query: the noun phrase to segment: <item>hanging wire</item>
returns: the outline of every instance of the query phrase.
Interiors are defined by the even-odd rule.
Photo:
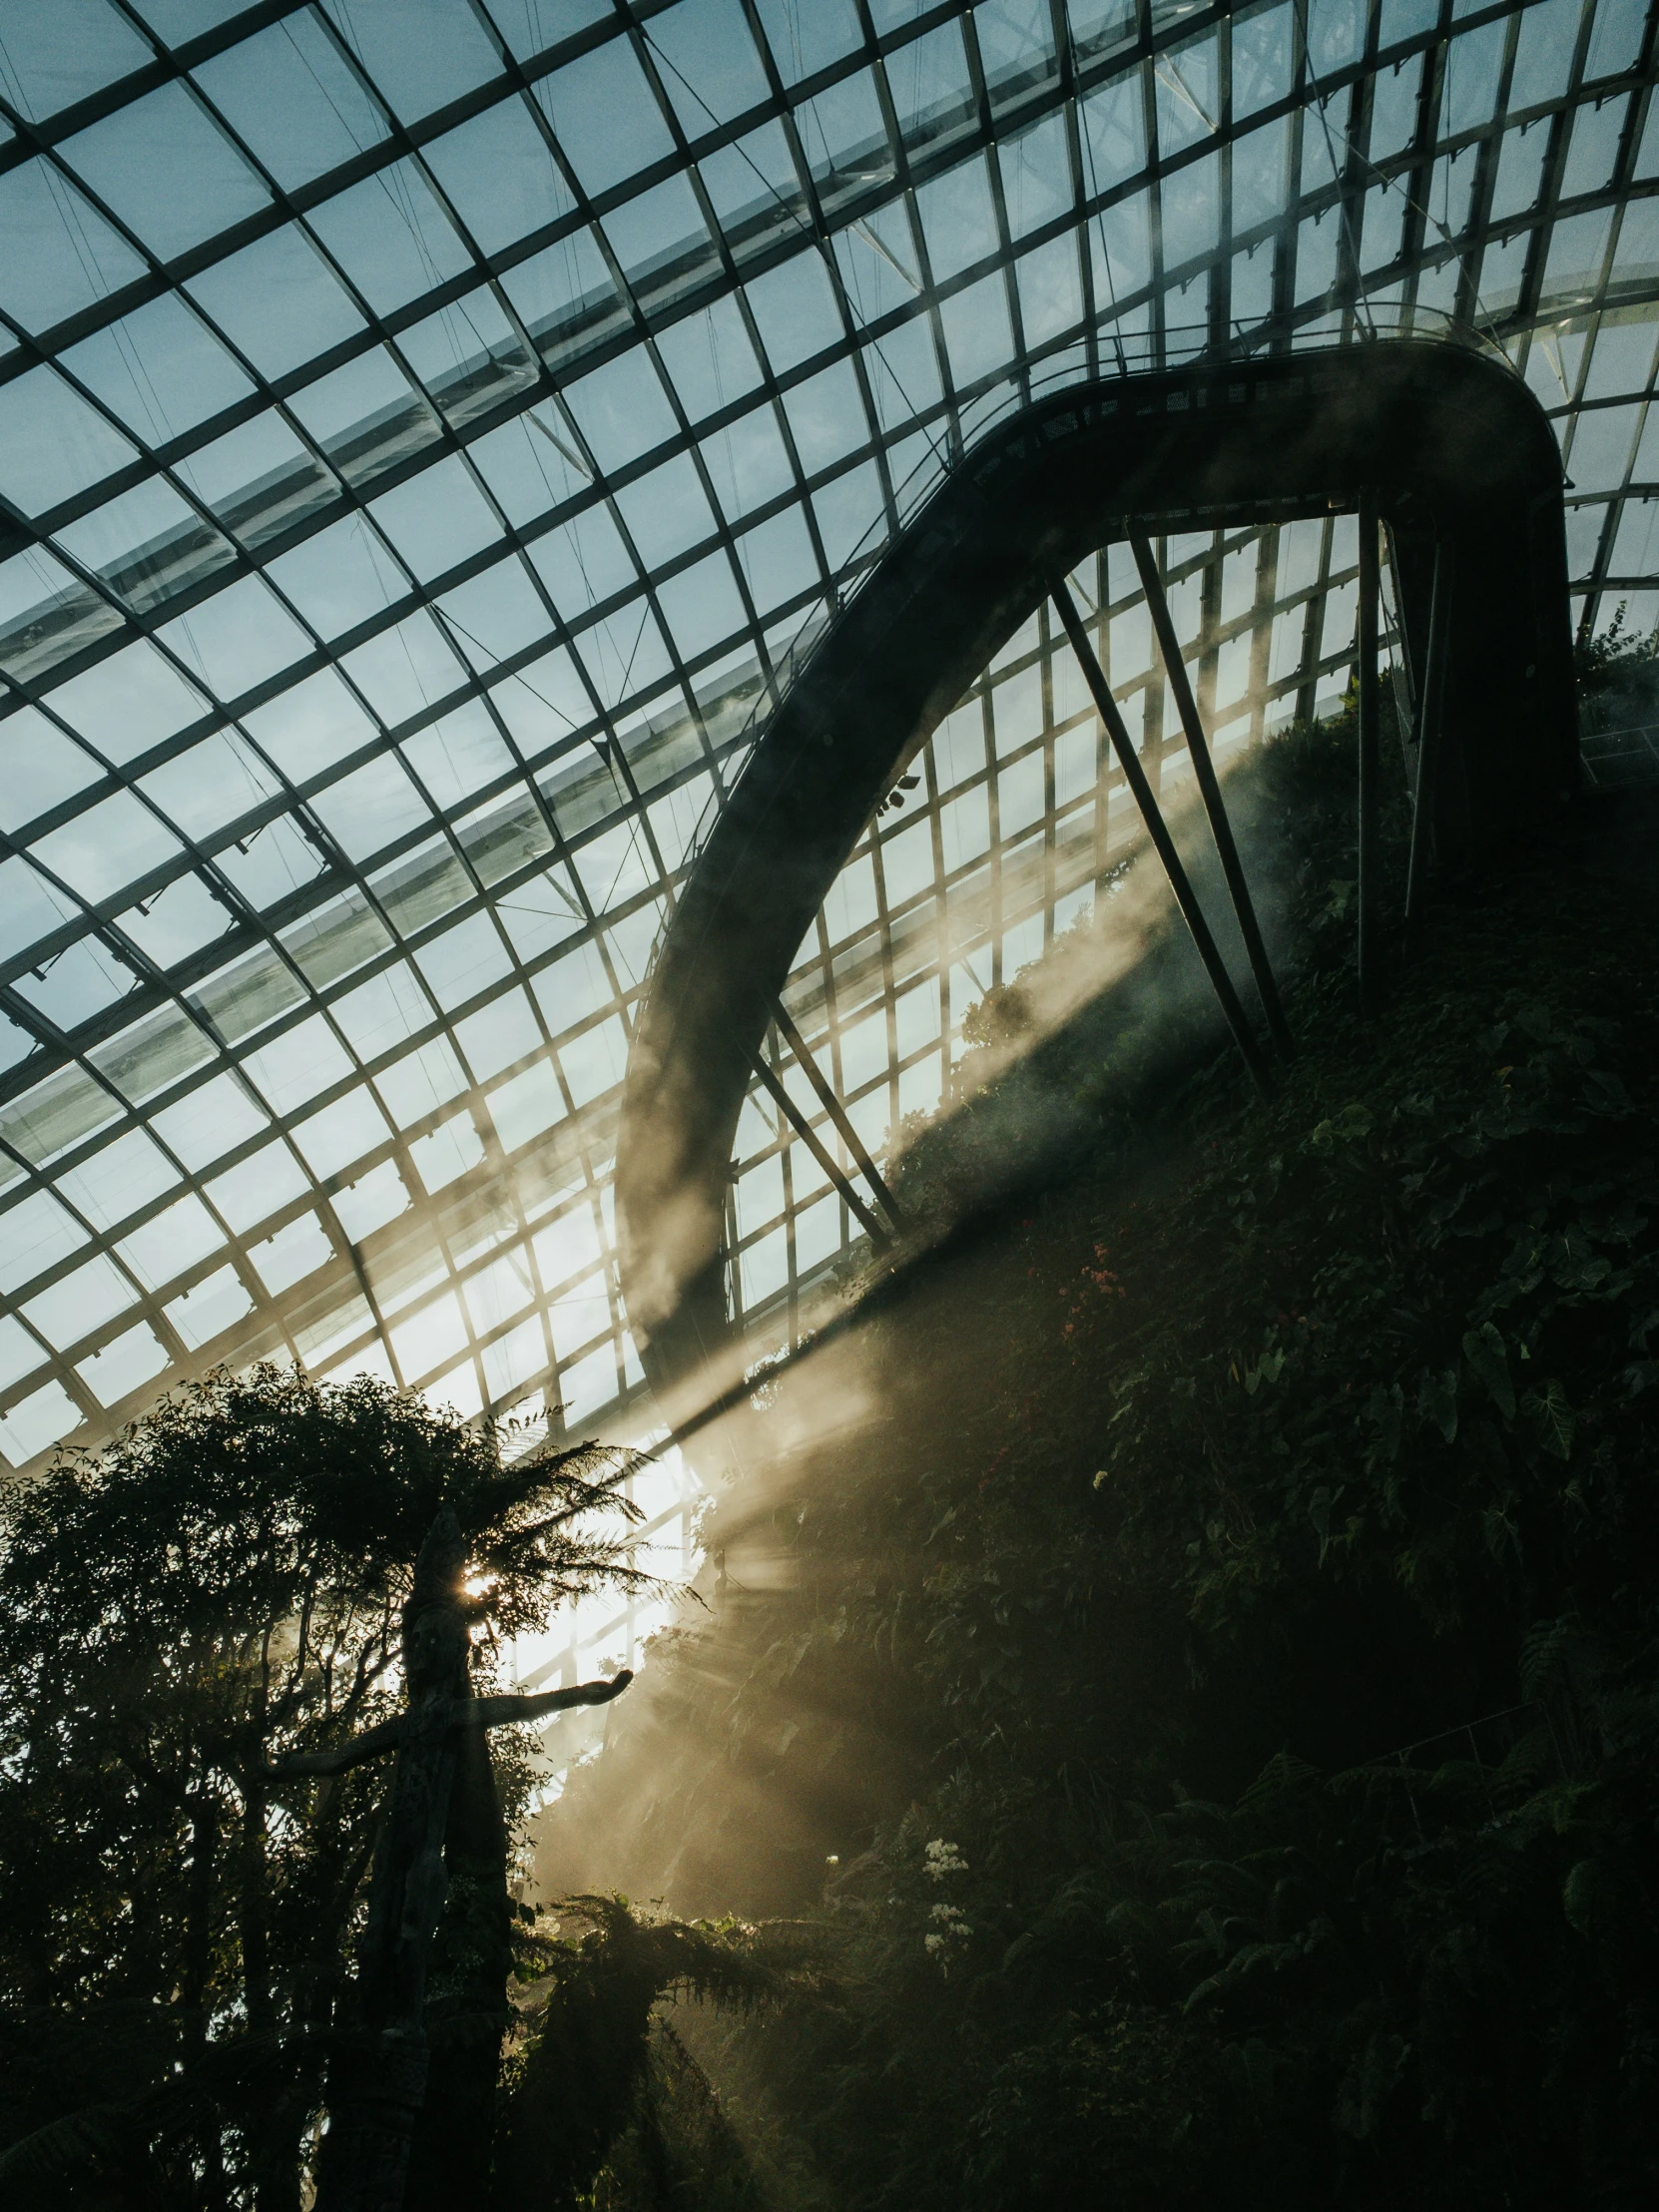
[[[822,247],[833,287],[855,328],[865,323],[860,305],[852,297],[832,249],[768,178],[740,140],[733,146],[786,216],[813,245]],[[947,448],[919,417],[919,411],[887,357],[878,338],[868,345],[892,381],[902,401],[938,460],[947,458]],[[672,74],[717,129],[721,119],[656,42],[647,26],[640,31],[657,64]],[[827,163],[830,160],[829,144],[820,119],[819,128]],[[877,424],[871,426],[878,431],[885,426]]]

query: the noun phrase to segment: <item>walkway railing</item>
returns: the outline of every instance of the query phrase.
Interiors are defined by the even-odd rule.
[[[871,525],[843,565],[832,605],[816,600],[779,656],[726,760],[735,765],[726,778],[728,790],[765,725],[784,702],[802,666],[830,622],[853,600],[889,543],[976,441],[1000,421],[1056,390],[1080,381],[1075,361],[1026,378],[1008,377],[966,403],[949,434],[942,425],[932,448],[894,489],[892,512]],[[1103,331],[1099,338],[1103,374],[1137,374],[1236,360],[1407,338],[1424,339],[1478,353],[1515,371],[1509,357],[1492,338],[1439,309],[1423,306],[1358,320],[1352,307],[1288,331],[1282,324],[1235,325],[1226,343],[1218,347],[1208,325],[1175,326],[1160,334]],[[725,802],[723,795],[712,795],[686,848],[684,865],[696,863]]]

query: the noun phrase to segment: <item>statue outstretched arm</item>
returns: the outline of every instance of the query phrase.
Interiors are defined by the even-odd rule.
[[[488,1727],[536,1718],[545,1714],[577,1706],[605,1704],[621,1694],[633,1680],[632,1670],[624,1669],[609,1681],[595,1681],[543,1693],[494,1695],[470,1701],[459,1716],[463,1725]]]
[[[497,1695],[454,1701],[447,1719],[437,1724],[484,1728],[532,1719],[567,1708],[607,1703],[627,1688],[633,1679],[632,1670],[624,1669],[609,1681],[595,1681],[542,1693]],[[388,1750],[395,1750],[407,1739],[411,1718],[431,1719],[429,1706],[422,1715],[397,1715],[333,1751],[289,1754],[265,1768],[272,1778],[337,1776]]]
[[[328,1777],[341,1774],[385,1751],[397,1748],[406,1733],[406,1715],[399,1715],[367,1731],[331,1752],[288,1754],[268,1766],[266,1772],[274,1777],[306,1776]]]

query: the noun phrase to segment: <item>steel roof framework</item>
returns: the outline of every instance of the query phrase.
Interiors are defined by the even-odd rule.
[[[471,1411],[562,1400],[572,1425],[613,1419],[640,1382],[610,1263],[610,1154],[632,1009],[664,908],[788,652],[975,427],[1048,376],[1441,314],[1503,343],[1559,419],[1584,620],[1654,605],[1652,382],[1659,249],[1651,25],[1629,0],[1479,10],[1407,0],[1290,0],[1240,10],[1029,0],[921,8],[889,0],[680,0],[679,6],[335,0],[321,6],[62,0],[13,6],[0,33],[0,1451],[23,1466],[67,1434],[103,1434],[176,1374],[275,1352],[334,1374],[369,1367]],[[879,816],[804,948],[785,1001],[869,1145],[939,1097],[964,1008],[1086,908],[1129,823],[1081,682],[1038,616],[932,739],[905,804]],[[1165,542],[1170,596],[1221,751],[1341,692],[1353,637],[1354,525],[1332,519]],[[856,1225],[761,1091],[742,1123],[731,1220],[735,1301],[776,1337]],[[1138,715],[1149,774],[1183,770],[1126,548],[1079,578],[1115,693]],[[781,1074],[832,1152],[839,1140],[785,1052]]]

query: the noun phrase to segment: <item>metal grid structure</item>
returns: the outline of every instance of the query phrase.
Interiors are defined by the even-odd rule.
[[[274,1353],[333,1374],[372,1369],[469,1411],[556,1407],[581,1428],[623,1423],[640,1376],[611,1266],[610,1157],[631,1018],[661,917],[788,654],[977,425],[1054,376],[1448,317],[1505,345],[1560,424],[1583,620],[1654,612],[1659,419],[1648,423],[1659,285],[1659,127],[1649,15],[1639,0],[1282,0],[1229,10],[1185,0],[7,0],[0,46],[0,1454],[24,1467],[69,1434],[95,1441],[179,1373]],[[868,1145],[938,1098],[963,1008],[1080,911],[1118,838],[1122,800],[1075,669],[1036,617],[924,750],[914,791],[873,825],[804,949],[786,1001]],[[1342,518],[1166,543],[1171,602],[1222,750],[1341,692],[1353,636],[1355,526]],[[850,1232],[842,1202],[761,1093],[745,1114],[733,1200],[734,1299],[775,1340]],[[1112,681],[1166,779],[1183,764],[1130,565],[1117,548],[1079,580]],[[783,1076],[832,1151],[839,1139],[785,1058]]]

